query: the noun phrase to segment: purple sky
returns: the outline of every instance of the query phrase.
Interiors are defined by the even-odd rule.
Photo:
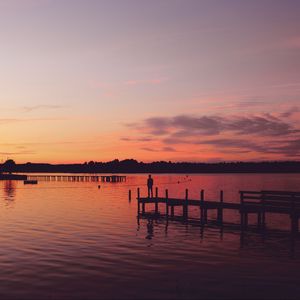
[[[141,160],[184,160],[197,161],[298,159],[300,154],[300,113],[299,108],[300,80],[300,1],[253,0],[249,1],[135,0],[104,1],[88,0],[0,0],[0,34],[1,38],[0,75],[1,102],[0,119],[0,156],[3,160],[9,157],[21,162],[34,161],[64,162],[134,158]]]

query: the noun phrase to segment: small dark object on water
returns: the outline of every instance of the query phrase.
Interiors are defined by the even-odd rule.
[[[36,180],[24,180],[24,184],[38,184],[38,181]]]
[[[100,187],[102,186],[98,185],[98,189],[102,188]]]

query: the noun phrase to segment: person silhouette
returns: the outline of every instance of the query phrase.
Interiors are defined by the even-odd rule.
[[[150,174],[148,177],[147,183],[148,191],[148,198],[151,198],[149,197],[153,198],[153,179]]]

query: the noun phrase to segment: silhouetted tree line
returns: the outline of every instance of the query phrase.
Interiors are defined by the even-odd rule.
[[[133,159],[120,160],[116,159],[109,162],[96,162],[92,161],[81,164],[58,164],[36,163],[16,164],[13,160],[9,160],[0,166],[0,172],[18,172],[31,173],[35,172],[50,173],[258,173],[296,173],[300,172],[300,162],[296,161],[280,161],[258,162],[233,162],[211,163],[176,162],[157,161],[149,163],[139,162]]]

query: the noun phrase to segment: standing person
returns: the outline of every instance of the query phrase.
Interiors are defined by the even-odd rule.
[[[148,194],[148,198],[151,198],[149,197],[153,198],[153,180],[151,176],[152,175],[149,175],[147,180]]]

